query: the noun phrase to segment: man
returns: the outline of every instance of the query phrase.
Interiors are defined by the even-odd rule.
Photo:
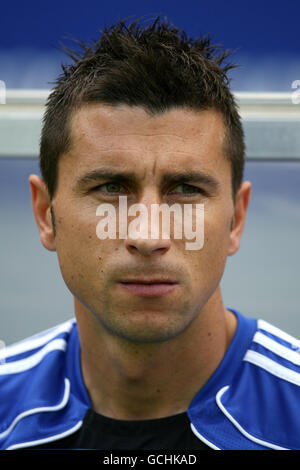
[[[157,19],[152,25],[143,28],[137,21],[127,26],[122,21],[103,32],[99,40],[89,47],[83,44],[83,52],[70,53],[74,63],[64,70],[48,100],[41,140],[41,178],[35,174],[30,177],[34,213],[42,242],[46,249],[56,251],[64,281],[74,297],[75,319],[11,347],[5,351],[5,363],[0,366],[1,394],[0,442],[3,449],[35,448],[204,450],[219,449],[300,449],[300,440],[298,419],[300,372],[297,340],[263,321],[246,318],[236,310],[224,308],[220,287],[227,257],[237,253],[244,228],[251,187],[249,182],[243,181],[244,149],[243,131],[235,102],[229,87],[227,72],[232,66],[224,63],[228,55],[211,45],[208,38],[191,39],[174,27]],[[167,237],[161,224],[158,237],[150,237],[153,226],[147,224],[152,208],[163,205],[179,209],[182,216]],[[186,230],[180,238],[174,235],[181,219],[185,229],[189,221],[182,211],[187,207],[192,227],[202,231],[203,239],[200,249],[187,249]],[[125,200],[128,208],[136,204],[148,215],[129,229],[133,213],[120,211],[120,206]],[[197,225],[197,208],[203,209],[204,224]],[[101,230],[104,210],[112,213],[105,221],[107,231]],[[112,222],[119,224],[115,234],[111,235]]]

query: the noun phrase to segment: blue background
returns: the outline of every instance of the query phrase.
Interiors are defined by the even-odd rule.
[[[69,61],[57,48],[59,41],[65,41],[66,36],[84,40],[96,38],[100,30],[124,17],[138,18],[143,15],[152,20],[159,14],[166,16],[177,26],[182,28],[191,36],[210,33],[214,42],[222,43],[226,48],[237,49],[235,59],[242,67],[231,72],[233,91],[279,91],[290,92],[292,82],[300,79],[300,1],[222,1],[206,2],[198,0],[181,2],[167,1],[102,1],[98,0],[72,1],[4,1],[0,6],[0,80],[4,80],[7,88],[48,88],[60,72],[61,64]],[[222,285],[225,305],[242,310],[245,315],[263,318],[296,336],[300,336],[299,294],[300,172],[299,162],[248,162],[245,176],[254,184],[246,227],[240,252],[229,259]],[[8,344],[73,317],[73,300],[61,277],[56,255],[45,250],[41,245],[32,212],[28,179],[29,174],[39,172],[37,159],[0,158],[0,314],[0,339]]]
[[[300,2],[294,0],[282,1],[234,0],[227,2],[223,0],[215,0],[211,2],[196,0],[182,2],[149,0],[141,1],[130,0],[125,2],[114,0],[107,2],[101,0],[69,1],[71,0],[33,1],[6,1],[1,4],[0,21],[0,78],[6,82],[7,88],[48,88],[59,72],[61,62],[66,62],[65,56],[56,49],[59,41],[64,41],[66,37],[88,40],[97,37],[98,31],[121,18],[128,17],[135,19],[144,15],[152,19],[158,15],[167,16],[175,25],[184,29],[189,35],[196,36],[200,33],[210,33],[214,41],[222,43],[227,48],[238,50],[234,57],[243,67],[232,72],[232,88],[236,90],[290,91],[292,81],[300,78]]]

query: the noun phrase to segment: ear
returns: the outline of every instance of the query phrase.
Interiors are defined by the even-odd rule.
[[[38,228],[40,234],[40,238],[41,242],[45,248],[51,251],[55,251],[56,249],[55,235],[52,220],[50,206],[51,208],[49,194],[45,182],[37,175],[30,175],[29,180],[31,190],[32,200],[32,204],[34,215]]]
[[[240,246],[240,242],[241,238],[244,228],[246,220],[246,216],[250,198],[251,188],[251,183],[245,180],[241,185],[237,192],[235,200],[234,212],[233,223],[231,231],[230,236],[228,251],[228,256],[235,254],[238,250]]]

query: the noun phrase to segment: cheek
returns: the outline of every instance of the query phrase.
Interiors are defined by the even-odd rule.
[[[217,255],[219,255],[215,257],[227,258],[227,251],[229,243],[230,232],[231,224],[231,211],[222,211],[206,219],[206,235],[205,239],[207,248],[209,252],[213,251]]]
[[[101,273],[101,262],[100,257],[104,258],[103,248],[100,241],[96,235],[96,223],[88,223],[83,219],[73,217],[69,212],[68,216],[63,214],[57,218],[56,229],[57,229],[56,238],[56,246],[57,254],[62,275],[70,290],[73,290],[74,285],[83,285],[88,282],[94,277],[98,277]]]
[[[200,279],[210,282],[214,279],[218,279],[220,280],[224,271],[227,258],[230,232],[230,225],[231,221],[230,214],[221,213],[219,214],[206,214],[204,221],[204,243],[202,249],[194,252],[186,252],[186,256],[190,256],[191,264],[194,274],[195,279]]]

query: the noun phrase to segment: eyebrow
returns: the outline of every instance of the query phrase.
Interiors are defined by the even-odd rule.
[[[82,190],[88,185],[98,182],[105,179],[114,180],[123,183],[138,185],[138,178],[135,172],[121,171],[114,171],[110,169],[96,169],[86,173],[78,178],[75,184],[75,189]],[[169,172],[164,174],[162,178],[162,184],[165,185],[169,184],[194,183],[203,184],[212,191],[217,191],[220,185],[219,181],[211,175],[202,171],[181,171],[179,172]]]
[[[178,172],[171,172],[164,174],[162,180],[164,185],[170,183],[174,184],[185,183],[187,182],[192,183],[199,183],[204,185],[213,191],[217,191],[220,185],[219,181],[213,176],[205,172],[201,171],[183,171]]]
[[[135,172],[119,171],[114,171],[110,169],[96,169],[86,173],[78,178],[75,184],[75,189],[84,189],[87,185],[98,182],[100,180],[108,179],[113,180],[117,180],[124,183],[127,182],[137,182],[137,178]]]

